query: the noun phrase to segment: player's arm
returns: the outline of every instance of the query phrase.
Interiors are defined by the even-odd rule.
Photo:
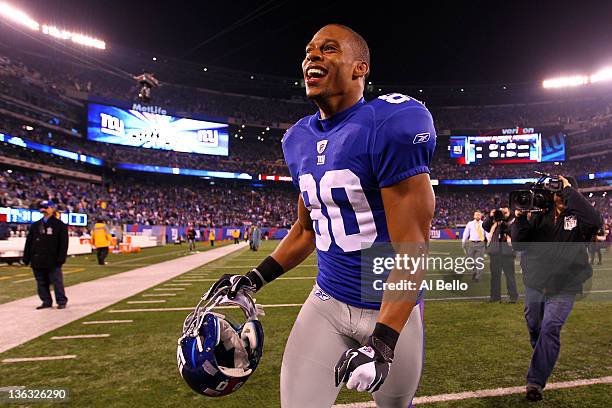
[[[398,282],[405,279],[414,282],[413,290],[397,291],[385,290],[377,323],[366,345],[357,349],[350,349],[342,355],[335,369],[335,382],[337,387],[341,382],[346,382],[349,389],[376,392],[385,380],[394,356],[394,351],[400,332],[406,323],[416,303],[419,290],[425,271],[423,267],[414,274],[404,271],[392,270],[386,282]],[[422,173],[381,189],[382,198],[391,242],[397,254],[417,258],[425,253],[429,237],[430,224],[434,213],[435,199],[428,173]]]
[[[429,240],[429,233],[435,206],[435,197],[428,174],[424,173],[404,180],[392,186],[380,190],[382,196],[390,239],[397,253],[411,257],[418,258],[426,253]],[[394,345],[412,310],[416,303],[420,286],[426,270],[422,268],[412,275],[405,271],[393,270],[388,277],[387,282],[399,282],[404,279],[414,282],[414,290],[396,291],[385,291],[376,328],[373,335],[376,336],[377,331]],[[410,208],[410,215],[405,214]]]
[[[249,287],[256,292],[265,285],[301,263],[312,253],[315,247],[315,235],[310,215],[300,194],[298,201],[298,219],[289,232],[273,252],[256,267],[244,275],[236,275],[226,274],[210,287],[206,297],[212,296],[220,287],[231,287],[228,295],[231,299],[242,287]]]
[[[298,201],[298,220],[292,227],[287,235],[276,248],[271,255],[282,267],[285,272],[295,267],[305,260],[315,249],[315,234],[309,212],[306,208],[300,193]]]

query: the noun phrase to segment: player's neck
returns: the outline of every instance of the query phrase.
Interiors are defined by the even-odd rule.
[[[324,99],[318,100],[314,100],[319,109],[321,119],[328,119],[336,114],[345,110],[356,104],[364,95],[360,92],[359,94],[341,95],[335,95]]]

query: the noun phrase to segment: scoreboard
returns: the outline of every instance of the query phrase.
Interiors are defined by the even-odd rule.
[[[561,161],[565,159],[565,142],[563,134],[556,134],[545,136],[540,132],[536,132],[533,128],[515,128],[513,129],[503,129],[499,133],[484,135],[464,135],[450,136],[448,148],[452,159],[456,160],[459,164],[472,165],[491,163],[499,164],[504,163],[533,163],[555,161]],[[512,130],[514,134],[509,134],[508,130]]]

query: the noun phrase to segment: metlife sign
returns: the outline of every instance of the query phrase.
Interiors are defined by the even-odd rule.
[[[130,109],[96,103],[88,103],[88,138],[95,141],[128,146],[192,153],[227,156],[229,152],[228,124],[223,123],[168,115],[166,110],[156,106],[147,106],[134,103]]]

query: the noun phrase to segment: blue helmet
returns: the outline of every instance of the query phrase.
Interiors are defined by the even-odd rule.
[[[199,394],[214,397],[225,396],[239,389],[248,379],[257,367],[263,352],[263,328],[257,317],[264,312],[259,311],[252,298],[244,289],[239,291],[234,300],[226,297],[229,287],[219,289],[207,302],[203,297],[193,311],[186,318],[183,327],[183,335],[178,339],[177,361],[180,374],[190,387]],[[218,306],[225,307],[240,307],[247,321],[239,326],[227,321],[223,315],[211,311]]]

